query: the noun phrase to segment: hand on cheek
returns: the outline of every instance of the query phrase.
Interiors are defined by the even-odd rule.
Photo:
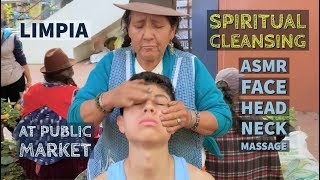
[[[164,110],[162,110],[162,114],[160,115],[160,119],[162,123],[163,126],[167,128],[167,132],[171,134],[175,133],[175,132],[181,128],[186,127],[189,125],[190,114],[189,111],[181,101],[172,101],[168,104],[168,108]]]

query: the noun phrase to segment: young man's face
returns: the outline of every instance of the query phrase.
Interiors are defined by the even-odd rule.
[[[126,135],[129,142],[168,142],[170,135],[163,126],[159,118],[162,110],[168,108],[168,103],[171,101],[168,95],[163,89],[156,85],[148,85],[152,91],[150,98],[145,102],[140,104],[136,104],[123,110],[123,116],[118,116],[118,122],[119,130]]]

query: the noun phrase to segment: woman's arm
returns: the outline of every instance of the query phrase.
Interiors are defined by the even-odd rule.
[[[150,90],[143,80],[134,80],[125,82],[113,89],[106,92],[101,93],[94,101],[90,100],[85,102],[81,105],[80,110],[81,116],[85,119],[92,119],[97,117],[95,116],[101,117],[101,110],[99,108],[106,111],[106,114],[112,111],[113,108],[116,107],[122,108],[129,107],[137,103],[140,103],[146,101],[151,92]],[[88,114],[89,111],[96,112]],[[95,108],[92,109],[94,103]],[[97,108],[100,112],[100,113],[97,112]],[[97,122],[92,122],[96,125]]]
[[[231,127],[232,121],[231,110],[230,112],[229,106],[224,102],[223,95],[220,90],[216,87],[215,82],[205,66],[198,58],[195,58],[195,82],[196,104],[197,110],[200,111],[200,116],[199,127],[195,131],[201,134],[207,135],[220,136],[226,134]]]
[[[210,135],[215,131],[218,129],[218,125],[216,117],[210,112],[208,111],[204,111],[200,112],[200,119],[198,127],[193,131],[200,133],[198,134],[206,135]]]
[[[109,85],[109,77],[113,56],[113,52],[109,52],[96,66],[91,72],[87,81],[84,87],[80,89],[75,98],[70,108],[69,107],[68,119],[69,123],[84,123],[88,124],[99,125],[107,114],[109,112],[116,107],[120,108],[132,106],[133,104],[138,103],[144,102],[148,97],[150,93],[148,86],[146,86],[143,80],[139,80],[129,81],[125,82],[109,91],[108,83]],[[101,111],[104,109],[106,112]]]
[[[100,124],[103,120],[103,118],[110,112],[104,113],[98,109],[95,103],[95,100],[88,100],[84,102],[83,102],[80,107],[80,115],[84,122],[88,124],[92,124],[96,126]]]
[[[111,52],[104,56],[101,61],[97,63],[96,67],[91,71],[84,87],[80,88],[75,97],[69,109],[68,114],[68,122],[71,123],[92,124],[97,125],[101,123],[106,114],[100,111],[95,104],[95,99],[98,94],[104,92],[108,91],[109,75],[112,61],[113,57],[113,53]]]
[[[24,75],[27,81],[26,84],[26,88],[28,88],[32,85],[32,81],[29,67],[27,64],[23,66],[24,70]]]
[[[26,87],[29,88],[31,86],[32,82],[30,71],[30,70],[27,64],[25,55],[23,51],[23,48],[22,43],[17,36],[14,36],[14,48],[13,53],[17,62],[24,68],[24,75],[27,81],[26,83]]]
[[[173,133],[181,128],[190,128],[196,132],[203,135],[222,135],[226,133],[231,126],[231,113],[229,107],[225,102],[222,94],[216,86],[214,81],[212,77],[200,60],[196,58],[195,61],[195,101],[196,109],[199,113],[199,117],[196,112],[186,108],[183,102],[179,101],[173,101],[168,104],[168,109],[162,111],[162,115],[160,117],[163,126],[166,127],[169,133]]]

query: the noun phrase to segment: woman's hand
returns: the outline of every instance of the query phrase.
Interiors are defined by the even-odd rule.
[[[143,80],[134,80],[132,81],[128,81],[113,89],[107,92],[102,95],[102,103],[103,107],[107,110],[109,110],[115,107],[122,108],[128,107],[139,103],[145,102],[149,96],[151,92],[150,88],[149,87],[145,85],[145,81]]]
[[[25,89],[26,89],[30,88],[32,83],[31,84],[31,80],[30,80],[26,82],[25,85]]]
[[[183,103],[184,102],[178,101],[172,101],[167,105],[169,106],[168,109],[162,111],[162,115],[160,117],[161,122],[162,120],[162,125],[167,128],[167,132],[172,134],[176,132],[179,129],[185,127],[189,127],[190,125],[191,114],[189,109],[187,109]]]

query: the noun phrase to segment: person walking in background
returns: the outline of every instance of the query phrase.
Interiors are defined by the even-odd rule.
[[[7,28],[7,22],[3,13],[1,11],[1,28]]]
[[[240,79],[245,77],[241,74],[240,74],[238,69],[234,68],[227,68],[218,72],[216,79],[216,85],[223,92],[225,101],[229,104],[233,117],[232,127],[226,135],[215,138],[223,155],[223,158],[216,157],[215,155],[208,151],[206,151],[206,170],[217,179],[223,179],[227,180],[238,179],[283,179],[278,151],[242,151],[240,148],[240,142],[246,142],[257,141],[261,142],[276,141],[274,136],[251,136],[247,135],[245,136],[241,134],[241,121],[250,120],[264,121],[261,116],[245,116],[241,115],[239,94],[240,90],[239,87]]]
[[[32,82],[29,67],[26,60],[25,53],[24,55],[22,44],[18,37],[11,32],[10,30],[6,29],[1,29],[1,98],[8,99],[12,102],[17,102],[20,98],[20,93],[24,92],[25,89],[30,87]]]
[[[113,51],[115,48],[115,43],[117,39],[117,37],[109,37],[111,38],[107,38],[103,43],[99,43],[101,42],[101,38],[100,38],[94,43],[93,48],[94,54],[90,55],[89,63],[96,63],[100,61],[109,51]],[[100,46],[103,45],[103,47]]]
[[[45,82],[35,84],[29,88],[23,97],[22,112],[22,118],[14,130],[13,136],[18,142],[26,144],[32,144],[35,151],[41,143],[44,147],[44,152],[50,152],[46,145],[47,143],[51,143],[57,146],[60,144],[64,145],[69,143],[85,143],[88,141],[83,137],[62,137],[61,135],[53,136],[49,133],[40,136],[42,133],[42,127],[46,126],[54,129],[58,129],[63,126],[67,126],[67,113],[74,96],[78,89],[76,84],[73,79],[74,72],[72,66],[77,62],[74,60],[70,60],[64,52],[59,48],[53,48],[46,52],[44,60],[44,66],[40,70],[44,76]],[[65,155],[61,156],[48,156],[44,155],[34,156],[27,152],[23,157],[19,158],[19,163],[24,169],[29,179],[73,179],[84,170],[86,169],[88,157],[84,157],[72,158]],[[34,132],[32,137],[20,136],[21,129],[28,126],[35,126]],[[54,132],[59,134],[59,129]]]
[[[109,38],[108,37],[104,43],[104,45],[109,51],[113,51],[115,48],[115,43],[117,39],[117,37],[113,37],[115,36]]]
[[[143,80],[133,81],[128,81],[132,75],[142,72],[148,71],[164,75],[170,79],[175,89],[177,100],[169,102],[169,107],[160,118],[162,124],[171,135],[169,143],[170,154],[185,158],[187,162],[201,169],[204,165],[203,137],[207,135],[212,137],[224,135],[231,126],[231,111],[223,99],[222,93],[218,90],[212,77],[204,65],[196,56],[184,51],[179,41],[175,36],[179,24],[180,16],[186,16],[176,11],[176,1],[168,0],[132,0],[127,4],[116,6],[126,10],[122,18],[124,30],[124,40],[122,47],[107,53],[91,72],[85,85],[78,92],[69,110],[68,119],[70,123],[92,123],[97,125],[103,122],[103,133],[97,143],[88,164],[88,179],[92,179],[108,168],[113,163],[122,160],[128,156],[128,142],[125,136],[120,132],[116,123],[116,119],[120,112],[118,108],[125,108],[137,104],[144,103],[148,98],[150,89],[144,84]],[[212,152],[219,154],[219,150],[213,138],[208,140],[213,144]]]

